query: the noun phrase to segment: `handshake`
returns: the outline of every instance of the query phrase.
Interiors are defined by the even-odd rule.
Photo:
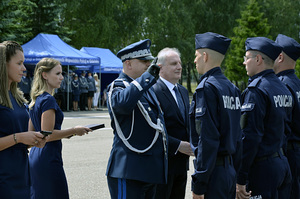
[[[156,66],[157,60],[157,56],[152,62],[150,66],[148,67],[147,72],[148,72],[153,76],[154,76],[156,80],[159,78],[160,67],[157,65]]]

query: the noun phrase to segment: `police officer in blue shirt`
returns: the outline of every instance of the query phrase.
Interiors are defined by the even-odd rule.
[[[150,51],[151,40],[147,39],[132,44],[119,51],[116,55],[123,61],[123,71],[118,78],[109,85],[108,90],[108,109],[112,121],[111,123],[114,133],[114,137],[113,144],[106,172],[111,198],[114,199],[120,198],[125,199],[154,199],[157,184],[165,184],[167,179],[167,139],[164,124],[163,114],[159,106],[158,101],[152,88],[159,76],[159,66],[150,63],[154,59]]]
[[[292,182],[291,199],[300,199],[300,82],[299,78],[295,74],[295,67],[297,59],[300,57],[300,44],[293,39],[280,33],[277,37],[275,42],[283,47],[283,51],[279,55],[275,61],[274,70],[276,74],[279,78],[287,87],[290,91],[293,96],[294,104],[292,115],[292,122],[290,123],[291,133],[288,137],[287,150],[287,156],[291,170],[292,174]]]
[[[81,111],[85,111],[86,109],[87,102],[88,90],[89,86],[88,85],[87,78],[85,77],[86,73],[86,71],[82,71],[81,76],[79,78],[80,94],[80,102],[79,100],[80,109]]]
[[[250,77],[248,86],[242,94],[242,109],[241,124],[244,137],[243,142],[243,148],[242,165],[237,180],[237,198],[247,198],[251,195],[254,198],[272,199],[277,198],[283,199],[290,197],[291,173],[287,158],[284,156],[282,148],[285,140],[286,124],[289,120],[293,104],[292,95],[282,82],[278,79],[273,70],[274,61],[282,51],[282,47],[270,39],[263,37],[253,37],[246,40],[245,44],[246,48],[246,52],[243,63],[246,67],[247,75]]]
[[[222,199],[235,198],[236,182],[236,170],[234,166],[234,162],[240,160],[242,138],[240,124],[239,124],[241,112],[240,93],[239,89],[234,85],[222,74],[220,66],[225,56],[225,54],[230,44],[231,40],[221,35],[214,33],[209,32],[202,34],[197,34],[195,38],[196,45],[195,60],[196,68],[199,74],[203,74],[193,96],[190,109],[191,137],[191,145],[196,158],[194,161],[195,172],[192,176],[192,190],[194,199]]]

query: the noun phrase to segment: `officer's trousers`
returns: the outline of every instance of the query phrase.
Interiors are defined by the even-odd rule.
[[[236,172],[232,163],[232,160],[228,161],[228,159],[225,159],[225,161],[223,165],[216,165],[212,173],[208,184],[208,188],[207,191],[204,196],[205,199],[235,199],[236,195]]]
[[[299,144],[294,143],[290,143],[290,146],[287,151],[287,156],[289,163],[292,175],[292,182],[291,195],[290,199],[299,199],[300,197],[300,146],[297,145]]]
[[[111,199],[154,199],[157,185],[134,180],[123,179],[117,178],[113,178],[108,176],[107,179],[109,189],[111,197]]]
[[[271,199],[289,199],[290,195],[291,185],[291,179],[292,181],[291,173],[287,158],[280,153],[280,156],[275,157],[271,157],[258,161],[254,162],[254,163],[250,170],[249,175],[249,183],[247,187],[247,191],[252,191],[252,197],[256,198]]]

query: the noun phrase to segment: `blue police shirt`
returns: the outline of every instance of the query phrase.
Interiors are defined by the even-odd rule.
[[[278,152],[284,143],[286,129],[285,124],[289,121],[293,104],[292,95],[286,87],[277,77],[272,69],[268,69],[255,75],[249,79],[249,83],[242,95],[242,116],[241,120],[243,135],[244,133],[243,146],[243,150],[242,165],[238,177],[238,184],[245,185],[248,178],[248,173],[252,164],[256,158],[266,157],[270,156],[276,152]]]
[[[80,92],[81,93],[88,93],[88,87],[89,89],[88,83],[86,77],[82,76],[79,77]]]
[[[299,78],[295,75],[295,70],[291,69],[290,70],[286,70],[279,73],[277,75],[281,81],[285,84],[290,91],[293,96],[294,104],[292,114],[291,133],[287,140],[291,141],[300,141],[300,82]]]
[[[195,194],[203,194],[206,192],[208,183],[216,162],[217,156],[223,156],[237,154],[241,154],[240,143],[241,145],[241,129],[239,124],[241,111],[240,94],[239,89],[232,84],[222,73],[220,67],[217,67],[212,69],[203,75],[200,80],[201,81],[194,94],[190,110],[191,134],[191,145],[196,157],[195,166],[195,172],[192,176],[192,189]]]

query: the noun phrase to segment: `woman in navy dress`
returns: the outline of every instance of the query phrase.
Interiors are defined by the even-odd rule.
[[[27,102],[17,85],[21,80],[23,73],[26,69],[23,64],[24,60],[24,56],[22,48],[18,43],[11,41],[6,41],[0,44],[0,122],[0,199],[30,199],[30,181],[28,157],[28,146],[36,146],[41,147],[45,145],[45,139],[42,139],[43,135],[38,132],[28,131],[29,116],[24,105]]]
[[[61,130],[61,126],[63,121],[64,116],[55,99],[53,96],[55,88],[59,88],[61,83],[63,80],[62,71],[62,67],[59,61],[51,58],[43,58],[36,66],[34,73],[34,77],[31,92],[31,96],[32,100],[29,106],[30,110],[30,116],[33,125],[29,125],[29,129],[41,131],[51,131],[52,133],[43,149],[39,148],[33,147],[30,152],[29,158],[32,183],[31,192],[31,199],[68,199],[69,197],[67,182],[64,170],[61,151],[62,151],[62,144],[61,139],[76,135],[82,136],[92,130],[88,128],[79,126],[69,129]]]

